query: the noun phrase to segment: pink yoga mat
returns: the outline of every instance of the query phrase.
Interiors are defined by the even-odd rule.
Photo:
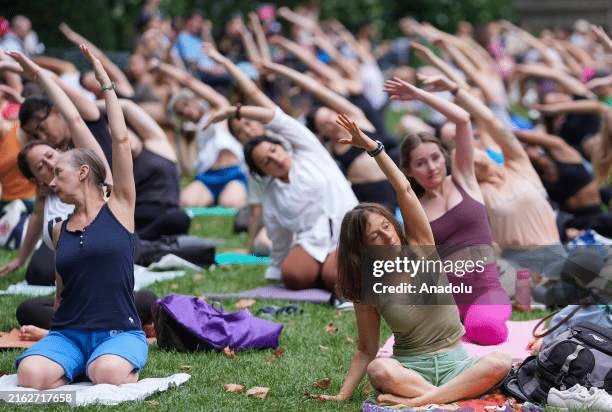
[[[485,346],[477,345],[472,343],[464,342],[463,343],[470,354],[474,356],[479,356],[494,351],[503,351],[511,353],[513,359],[524,359],[531,354],[526,348],[532,336],[533,329],[540,320],[533,320],[529,321],[507,321],[509,331],[508,340],[502,344],[489,346]],[[377,357],[391,357],[394,339],[392,335],[379,350]]]

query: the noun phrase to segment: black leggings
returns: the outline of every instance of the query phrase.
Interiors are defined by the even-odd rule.
[[[29,285],[46,286],[55,286],[55,269],[54,252],[43,242],[40,247],[33,253],[26,271],[26,280]]]
[[[148,240],[155,240],[163,236],[186,234],[188,232],[191,219],[184,210],[179,207],[174,208],[160,207],[153,205],[141,205],[136,207],[135,214],[135,222],[137,234],[141,239]]]
[[[54,298],[38,297],[24,301],[19,305],[16,311],[17,322],[21,325],[33,325],[47,330],[51,329],[51,320],[54,312],[53,308]],[[142,324],[153,323],[152,305],[157,299],[157,295],[149,290],[134,291],[136,307],[138,313]]]

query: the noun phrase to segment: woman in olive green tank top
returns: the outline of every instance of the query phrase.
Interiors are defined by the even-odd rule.
[[[349,399],[366,372],[373,385],[380,393],[378,402],[419,406],[433,403],[442,404],[480,395],[493,387],[506,376],[511,366],[511,357],[507,353],[493,352],[476,359],[467,354],[460,341],[465,331],[461,324],[456,306],[437,304],[415,304],[410,300],[384,301],[375,294],[394,293],[388,289],[383,290],[381,273],[372,272],[372,285],[362,277],[361,261],[364,249],[370,246],[386,246],[382,252],[396,257],[401,245],[410,245],[415,253],[412,260],[423,260],[429,247],[433,251],[434,238],[425,213],[405,176],[382,149],[382,145],[363,134],[351,119],[341,114],[337,122],[348,131],[350,136],[340,141],[366,150],[374,157],[394,188],[404,221],[405,235],[396,219],[383,207],[373,204],[361,204],[346,214],[342,223],[338,253],[338,283],[344,296],[354,301],[358,332],[357,347],[344,383],[337,395],[320,395],[320,399],[341,401]],[[375,358],[379,348],[381,316],[389,324],[394,333],[395,341],[392,358]],[[407,282],[398,284],[404,294],[417,293],[426,276],[419,275],[414,277],[404,276]],[[394,269],[382,268],[388,272],[402,272],[399,264]],[[369,298],[366,292],[365,287],[372,287]],[[372,268],[380,270],[382,266],[373,263]]]

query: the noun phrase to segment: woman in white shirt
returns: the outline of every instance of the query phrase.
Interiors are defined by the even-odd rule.
[[[332,158],[313,133],[298,121],[276,108],[248,106],[224,108],[210,118],[214,122],[232,117],[248,125],[233,123],[236,128],[248,127],[250,123],[258,123],[282,138],[291,146],[291,152],[287,151],[280,140],[262,135],[250,139],[244,146],[245,159],[253,174],[273,177],[264,189],[262,205],[264,223],[272,243],[271,264],[266,273],[266,277],[280,277],[290,289],[301,289],[319,287],[334,291],[337,277],[336,250],[341,222],[345,213],[358,203],[346,179]]]

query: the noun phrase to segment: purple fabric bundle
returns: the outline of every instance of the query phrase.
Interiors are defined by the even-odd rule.
[[[190,351],[199,350],[211,350],[220,351],[227,347],[237,351],[252,349],[274,348],[278,347],[278,341],[283,325],[274,323],[252,316],[248,310],[243,310],[236,312],[228,312],[222,309],[218,310],[203,300],[193,296],[177,295],[169,295],[155,302],[155,314],[157,338],[159,346],[165,349],[173,349]]]

